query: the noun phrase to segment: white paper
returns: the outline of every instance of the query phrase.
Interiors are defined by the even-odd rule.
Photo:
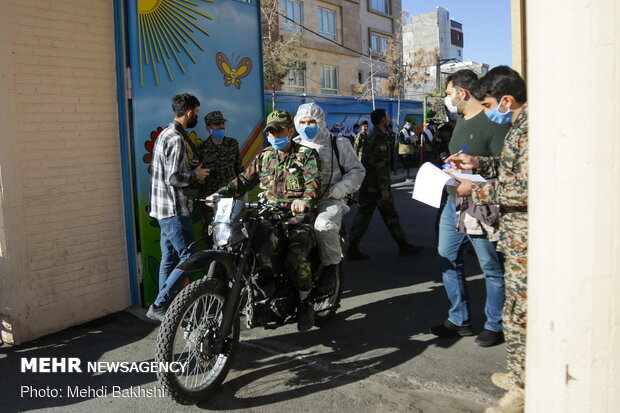
[[[481,175],[477,174],[467,174],[455,172],[444,172],[454,177],[461,179],[469,180],[475,182],[488,182]]]
[[[420,168],[416,176],[412,198],[439,209],[441,201],[444,186],[447,184],[451,184],[456,185],[458,182],[431,163],[426,161]]]

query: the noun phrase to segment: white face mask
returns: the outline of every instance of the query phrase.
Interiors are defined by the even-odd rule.
[[[446,106],[450,113],[458,113],[458,106],[463,100],[461,99],[457,105],[453,105],[452,101],[450,96],[446,96],[444,100],[444,102]]]

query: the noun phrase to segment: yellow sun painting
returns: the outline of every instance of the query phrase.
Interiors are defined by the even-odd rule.
[[[143,75],[143,64],[152,66],[156,85],[159,85],[159,77],[157,66],[163,63],[170,79],[173,80],[172,71],[168,63],[169,59],[174,59],[182,72],[187,73],[180,59],[179,54],[185,53],[196,64],[196,60],[186,45],[192,41],[202,52],[204,48],[193,34],[198,34],[195,29],[209,36],[209,33],[196,23],[201,16],[208,19],[212,19],[212,17],[199,11],[196,7],[202,2],[213,2],[213,0],[138,0],[138,30],[140,81],[140,86],[144,86]]]

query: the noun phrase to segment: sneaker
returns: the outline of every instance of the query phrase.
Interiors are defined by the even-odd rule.
[[[297,317],[298,325],[297,324],[298,331],[306,331],[310,329],[314,326],[315,322],[315,314],[313,306],[308,299],[304,299],[299,305]]]
[[[487,408],[484,413],[524,413],[524,389],[513,386],[498,402],[495,406]]]
[[[424,248],[425,247],[412,245],[407,243],[406,243],[399,246],[399,255],[402,256],[411,256],[416,255],[422,252]]]
[[[514,383],[508,378],[508,374],[506,373],[495,373],[491,376],[491,380],[494,385],[504,390],[508,390],[514,387]]]
[[[504,342],[504,336],[502,331],[496,332],[488,329],[484,329],[475,339],[475,344],[482,347],[489,347],[494,346],[500,344]]]
[[[321,295],[329,294],[336,288],[337,274],[337,264],[333,264],[327,266],[323,268],[315,291],[316,294]]]
[[[358,248],[357,244],[350,244],[350,245],[347,252],[347,259],[352,260],[362,260],[367,259],[370,257],[369,256],[361,252]]]
[[[154,321],[158,324],[162,322],[164,318],[166,312],[168,308],[163,306],[161,307],[155,306],[155,304],[151,304],[146,314],[147,317]]]
[[[462,326],[458,326],[446,319],[443,324],[438,325],[431,328],[430,332],[440,338],[447,338],[457,336],[472,336],[473,332],[470,325],[466,325]]]

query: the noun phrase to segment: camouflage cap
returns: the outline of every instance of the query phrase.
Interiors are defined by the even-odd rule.
[[[273,129],[279,131],[285,128],[289,128],[293,126],[293,120],[291,114],[285,111],[281,110],[275,110],[268,115],[266,121],[266,125],[263,132],[267,132],[269,129]]]
[[[226,120],[223,116],[222,112],[220,111],[213,111],[205,115],[204,119],[206,127],[207,126],[208,126],[215,123],[221,123],[226,122]]]

